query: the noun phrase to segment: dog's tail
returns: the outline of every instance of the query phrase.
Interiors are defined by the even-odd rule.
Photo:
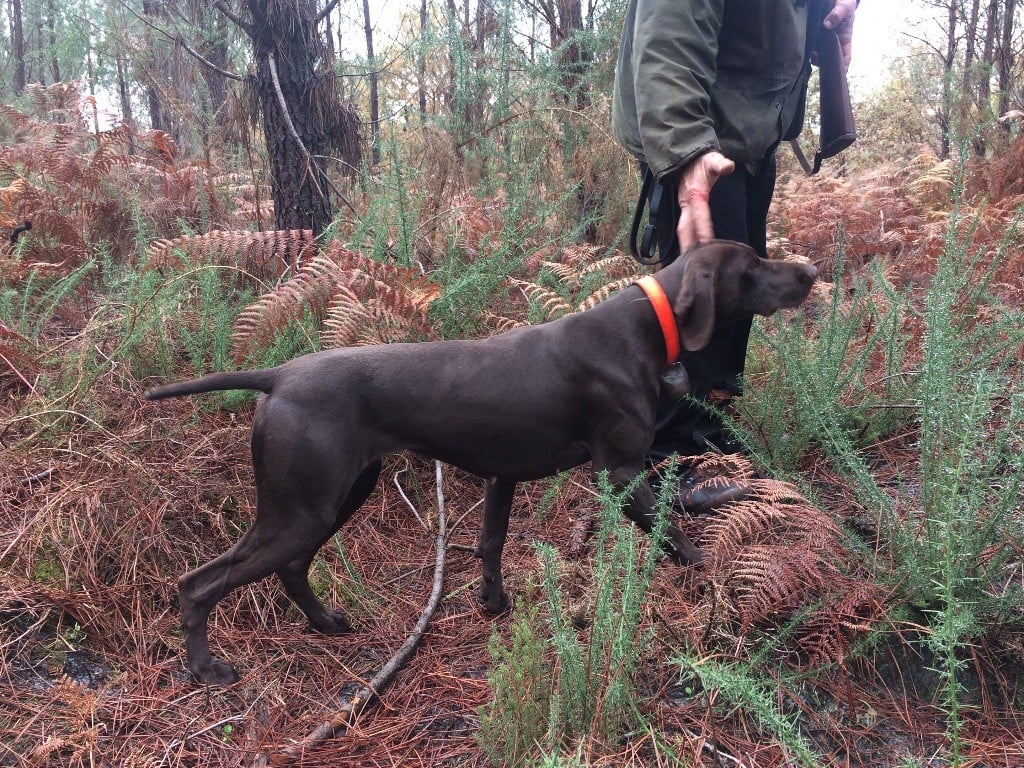
[[[260,370],[225,372],[211,374],[198,379],[157,387],[146,391],[144,395],[147,401],[214,391],[237,389],[257,390],[269,394],[272,390],[276,380],[275,369],[264,369]]]

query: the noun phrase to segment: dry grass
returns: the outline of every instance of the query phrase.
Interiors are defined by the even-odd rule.
[[[194,401],[143,402],[138,387],[109,375],[92,388],[92,414],[67,415],[57,431],[42,431],[46,413],[38,412],[10,392],[0,413],[7,459],[0,494],[0,552],[6,577],[0,590],[3,645],[0,660],[0,765],[127,766],[247,764],[253,755],[304,736],[376,672],[408,634],[429,592],[433,562],[432,539],[415,520],[393,483],[396,477],[426,520],[434,513],[433,467],[421,459],[397,457],[387,467],[380,488],[342,534],[344,556],[331,544],[314,567],[314,580],[331,602],[345,604],[358,629],[342,639],[305,633],[303,620],[271,579],[238,591],[221,603],[210,626],[214,648],[239,666],[244,679],[230,689],[199,688],[183,669],[174,584],[178,575],[224,550],[248,523],[253,501],[247,451],[249,413],[202,412]],[[450,551],[444,599],[415,657],[376,707],[363,714],[346,734],[311,751],[300,764],[324,766],[484,765],[476,743],[477,709],[487,701],[488,636],[508,627],[508,616],[491,619],[474,602],[479,563],[458,547]],[[667,743],[682,758],[713,765],[711,744],[751,766],[782,766],[785,754],[738,713],[723,717],[705,698],[682,695],[668,659],[684,640],[720,657],[739,656],[752,633],[781,619],[777,612],[754,621],[720,621],[708,632],[706,607],[711,593],[725,594],[731,560],[722,548],[711,573],[659,565],[645,623],[656,630],[656,644],[642,664],[644,707],[659,739],[640,732],[623,744],[587,744],[593,765],[652,765],[666,758]],[[838,666],[807,684],[806,700],[786,697],[785,706],[801,708],[823,754],[888,754],[894,735],[917,747],[935,747],[942,723],[923,701],[910,706],[878,680],[836,658]],[[505,561],[509,589],[521,595],[537,565],[530,541],[545,540],[585,564],[590,554],[585,529],[597,503],[581,471],[564,484],[546,515],[534,515],[544,486],[527,484],[519,491]],[[446,470],[444,491],[454,520],[480,500],[480,482]],[[769,546],[810,530],[819,542],[835,527],[824,515],[819,523],[763,527],[760,543]],[[979,720],[976,737],[988,760],[997,748],[1017,755],[1000,719]],[[710,547],[737,510],[682,521],[689,534]],[[477,511],[457,524],[451,543],[471,548],[480,525]],[[870,584],[849,579],[847,595],[878,596]],[[786,649],[798,666],[811,659],[799,638]],[[794,503],[793,492],[770,485],[766,492]],[[830,591],[811,585],[800,603]],[[750,472],[742,463],[731,467],[737,477]],[[829,707],[813,706],[812,698],[833,701]],[[834,541],[828,547],[838,559],[843,554]]]
[[[339,639],[304,632],[304,620],[272,579],[237,591],[220,604],[210,623],[214,650],[238,665],[243,680],[227,690],[197,686],[183,668],[175,586],[178,576],[229,547],[252,518],[253,496],[247,441],[251,410],[205,412],[196,399],[147,404],[129,373],[111,365],[79,401],[53,400],[27,386],[48,357],[45,340],[20,338],[0,326],[0,424],[0,766],[243,766],[257,753],[302,737],[375,674],[410,631],[430,589],[434,540],[418,525],[393,482],[396,477],[427,520],[434,504],[433,466],[409,456],[391,459],[376,493],[314,565],[314,582],[330,603],[344,604],[357,630]],[[820,502],[815,508],[786,488],[760,484],[759,498],[779,515],[761,515],[741,505],[679,522],[690,535],[717,554],[705,570],[659,564],[644,619],[654,638],[642,666],[642,706],[652,728],[617,744],[589,742],[583,748],[592,766],[670,765],[669,749],[684,765],[786,766],[783,749],[740,710],[722,713],[714,697],[685,690],[670,659],[683,647],[718,660],[743,660],[748,650],[806,606],[814,611],[770,659],[769,669],[804,670],[808,676],[799,687],[778,687],[780,708],[800,715],[803,731],[830,765],[898,765],[905,756],[933,756],[944,746],[945,721],[930,699],[925,660],[911,657],[900,633],[914,631],[907,623],[887,631],[887,596],[849,561],[835,522],[840,519],[872,545],[873,521],[860,519],[858,500],[827,463],[811,453],[802,467]],[[463,547],[473,547],[480,523],[478,510],[465,517],[452,532],[444,599],[415,657],[376,707],[364,713],[343,737],[317,747],[301,762],[311,766],[484,765],[476,740],[479,707],[487,701],[488,637],[508,630],[509,616],[490,618],[475,605],[479,564]],[[929,273],[947,212],[945,170],[922,160],[922,172],[890,175],[856,185],[836,180],[796,181],[784,193],[780,219],[790,237],[782,247],[828,266],[837,221],[844,220],[857,264],[881,258],[900,285],[921,286]],[[531,541],[546,540],[586,575],[595,498],[581,470],[554,495],[551,509],[535,515],[547,485],[530,483],[519,490],[504,562],[509,591],[523,596],[538,568]],[[1021,715],[1007,704],[1019,699],[1015,669],[1023,649],[1002,649],[1004,666],[990,649],[978,648],[974,659],[965,766],[1024,765]],[[443,222],[432,242],[458,242],[467,253],[486,248],[500,228],[501,198],[482,203],[463,193],[461,175],[445,178],[429,208]],[[984,242],[997,243],[1012,216],[1008,204],[981,200],[997,187],[1019,195],[1012,171],[1001,168],[990,189],[970,189]],[[910,429],[872,448],[872,467],[881,482],[912,473],[914,433]],[[444,476],[450,519],[456,520],[480,500],[481,483],[449,469]],[[1014,245],[996,278],[999,296],[1020,307],[1024,254]],[[871,629],[878,646],[858,655],[850,650]],[[783,584],[800,583],[804,591],[774,591],[762,585]],[[741,523],[760,532],[757,538],[734,537]],[[722,471],[749,478],[750,468],[736,463]],[[536,250],[538,262],[572,261]]]

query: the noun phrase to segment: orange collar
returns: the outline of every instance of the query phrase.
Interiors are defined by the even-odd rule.
[[[643,290],[651,304],[658,319],[666,347],[666,365],[671,365],[676,362],[680,354],[680,342],[678,330],[670,303],[664,291],[652,275],[647,275],[637,280],[636,284]]]

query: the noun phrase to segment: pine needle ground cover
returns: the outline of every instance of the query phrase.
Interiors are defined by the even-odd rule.
[[[827,278],[806,311],[762,324],[750,355],[747,395],[730,417],[753,458],[707,456],[684,460],[676,470],[695,488],[726,476],[750,485],[746,499],[678,520],[710,556],[700,569],[675,568],[613,515],[615,500],[581,470],[519,489],[504,558],[511,613],[492,619],[475,605],[481,483],[447,468],[441,482],[451,524],[443,597],[417,652],[376,706],[363,712],[343,735],[312,747],[298,762],[316,766],[482,765],[1008,766],[1021,765],[1022,566],[1020,336],[1022,254],[1016,218],[1021,202],[1005,157],[986,168],[930,162],[884,174],[789,181],[780,192],[777,252],[818,262]],[[53,182],[43,153],[5,156],[22,178],[3,180],[11,225],[31,217],[35,235],[0,251],[0,644],[0,766],[238,766],[307,734],[372,678],[409,634],[431,589],[437,491],[433,464],[407,455],[390,459],[377,491],[312,566],[313,585],[326,601],[345,605],[356,631],[338,639],[311,634],[274,580],[236,591],[212,616],[211,641],[242,670],[243,680],[227,690],[197,687],[184,672],[175,583],[179,575],[225,550],[254,514],[248,439],[253,399],[209,398],[146,404],[140,394],[148,384],[233,365],[265,364],[323,346],[487,333],[585,307],[628,279],[632,268],[611,246],[558,242],[565,196],[530,175],[487,197],[467,188],[437,199],[364,197],[361,221],[340,221],[329,245],[313,254],[305,232],[246,235],[245,186],[206,167],[188,172],[156,150],[146,169],[116,159],[117,135],[83,147],[24,116],[14,116],[23,135],[76,158]],[[179,205],[177,219],[165,217],[144,181],[158,175]],[[65,198],[84,199],[107,213],[77,227]],[[429,204],[429,221],[373,214]]]

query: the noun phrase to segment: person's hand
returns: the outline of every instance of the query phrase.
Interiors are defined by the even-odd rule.
[[[680,210],[680,215],[677,227],[677,234],[682,254],[698,243],[709,241],[714,238],[712,219],[708,198],[711,189],[720,177],[732,173],[735,167],[735,163],[716,151],[710,151],[701,155],[684,167],[678,187],[678,199]]]
[[[857,0],[835,0],[834,6],[829,14],[825,18],[822,23],[825,28],[835,31],[839,40],[843,56],[844,66],[848,68],[850,64],[852,53],[852,42],[854,18],[857,7]]]

